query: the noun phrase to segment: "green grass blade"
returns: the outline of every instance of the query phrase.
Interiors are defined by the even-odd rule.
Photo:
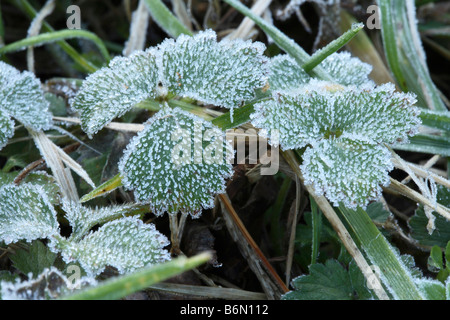
[[[43,33],[36,36],[25,38],[19,41],[12,43],[0,48],[0,54],[4,54],[12,52],[24,50],[30,46],[38,46],[62,40],[70,39],[75,38],[82,38],[90,40],[95,43],[107,63],[111,59],[108,51],[101,39],[98,36],[91,32],[83,30],[62,30],[53,32]]]
[[[303,65],[311,58],[309,54],[302,48],[277,28],[270,24],[260,17],[256,15],[248,8],[236,0],[223,0],[237,10],[242,14],[246,16],[255,22],[266,34],[272,38],[277,45],[296,60],[299,65]],[[325,70],[319,66],[318,66],[311,71],[311,75],[320,78],[324,80],[332,80]]]
[[[116,175],[116,176],[107,181],[89,193],[83,196],[80,200],[81,203],[84,203],[98,197],[105,195],[122,186],[122,178],[120,175]]]
[[[181,257],[166,263],[155,265],[149,268],[143,269],[134,273],[107,280],[95,287],[86,289],[64,298],[62,300],[114,300],[119,299],[143,289],[181,273],[194,268],[208,261],[212,256],[208,253],[203,253],[191,258]]]
[[[393,0],[378,0],[382,22],[382,35],[385,51],[389,66],[401,89],[405,91],[410,91],[417,94],[419,103],[422,107],[426,107],[433,110],[442,111],[447,110],[438,91],[431,78],[426,64],[425,57],[416,24],[414,1],[410,0],[403,1]]]
[[[320,236],[322,224],[322,213],[321,213],[319,208],[313,197],[310,196],[311,209],[312,223],[312,248],[311,261],[311,265],[316,264],[319,254],[320,240]]]
[[[364,210],[360,208],[356,211],[340,206],[339,210],[347,221],[359,240],[365,252],[373,265],[379,267],[381,273],[381,279],[394,295],[397,299],[404,300],[422,300],[423,298],[413,280],[411,273],[402,262],[389,243],[377,228],[368,215]]]
[[[410,144],[394,145],[393,149],[414,152],[424,153],[429,154],[436,154],[447,157],[450,157],[450,139],[445,136],[439,136],[423,134],[419,134],[410,138]]]
[[[98,67],[97,67],[89,61],[87,60],[79,53],[68,43],[64,39],[56,42],[76,63],[88,73],[92,73],[98,70]],[[16,0],[12,2],[27,15],[30,19],[34,19],[36,17],[37,13],[31,4],[26,0]],[[48,32],[53,32],[55,31],[48,23],[44,21],[42,27],[43,31]]]
[[[312,70],[317,66],[330,55],[336,52],[343,47],[350,41],[364,28],[364,24],[360,23],[350,26],[352,27],[337,39],[333,41],[323,48],[314,53],[309,60],[302,65],[302,67],[306,72],[310,72]]]
[[[168,34],[172,37],[175,38],[182,34],[192,35],[192,32],[177,19],[172,13],[164,4],[161,0],[144,0],[147,6],[152,17],[159,26]]]
[[[420,116],[423,123],[423,125],[441,130],[450,131],[450,112],[441,112],[423,109],[421,112]]]

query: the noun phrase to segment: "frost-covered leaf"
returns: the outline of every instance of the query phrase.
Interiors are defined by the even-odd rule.
[[[317,194],[324,194],[337,207],[341,201],[347,208],[365,207],[369,201],[379,199],[382,192],[380,185],[389,185],[389,180],[388,171],[393,169],[390,159],[390,154],[387,149],[368,141],[348,139],[347,137],[341,136],[340,138],[325,140],[313,144],[312,148],[308,148],[303,155],[303,163],[300,167],[304,175],[306,185],[313,185],[314,189]]]
[[[60,247],[63,258],[66,263],[74,261],[78,261],[87,273],[94,276],[99,274],[104,270],[106,266],[111,266],[117,268],[120,273],[128,273],[141,268],[166,261],[170,259],[170,255],[167,250],[162,249],[170,243],[167,238],[156,230],[155,226],[151,224],[144,224],[141,220],[136,217],[126,217],[106,223],[96,231],[90,233],[80,241],[76,242],[69,241]]]
[[[242,103],[255,97],[255,90],[264,87],[267,82],[267,59],[263,54],[265,46],[260,42],[253,43],[240,40],[224,40],[217,42],[215,32],[210,30],[199,33],[193,37],[182,35],[176,40],[170,39],[166,40],[158,47],[161,55],[160,68],[162,84],[167,87],[169,92],[185,97],[189,97],[203,102],[229,108],[239,107]]]
[[[420,291],[424,298],[428,300],[446,300],[446,289],[444,285],[440,281],[424,278],[422,279],[416,279],[415,283]]]
[[[344,52],[340,53],[335,53],[326,58],[321,64],[321,65],[330,75],[333,80],[340,84],[345,85],[353,85],[358,86],[370,82],[369,76],[372,71],[372,66],[366,63],[363,63],[360,59],[351,56],[350,52]]]
[[[68,294],[77,289],[98,283],[92,278],[84,277],[74,281],[70,279],[54,266],[45,270],[35,278],[20,282],[20,281],[13,282],[3,281],[0,284],[1,296],[3,300],[43,300],[56,299]]]
[[[67,218],[72,228],[72,236],[82,236],[88,233],[88,231],[96,225],[100,224],[100,225],[112,220],[123,217],[134,209],[136,205],[130,204],[93,208],[86,207],[77,202],[63,201],[63,208],[66,213],[65,217]]]
[[[372,70],[372,66],[362,62],[357,57],[352,57],[350,53],[346,52],[335,53],[326,58],[321,65],[336,83],[346,86],[357,86],[371,83],[369,76]],[[287,55],[279,55],[271,59],[270,64],[269,82],[271,91],[286,91],[298,89],[313,80],[294,59]]]
[[[149,49],[143,52],[141,51],[134,52],[130,57],[117,57],[110,62],[109,66],[101,69],[88,77],[84,82],[80,90],[72,102],[72,107],[80,113],[83,130],[90,135],[97,133],[103,127],[114,119],[121,116],[131,109],[136,104],[146,99],[157,97],[158,71],[156,64],[156,51],[153,49]]]
[[[54,264],[57,254],[49,250],[41,241],[37,240],[38,241],[33,241],[29,248],[16,250],[14,254],[10,255],[10,258],[15,268],[21,271],[24,275],[28,275],[30,273],[35,277],[42,273],[45,269],[50,268]]]
[[[6,145],[8,141],[14,134],[14,126],[15,125],[14,121],[9,117],[10,116],[0,109],[0,150]]]
[[[349,267],[348,272],[337,260],[327,260],[325,264],[317,264],[311,265],[309,269],[310,273],[296,278],[292,282],[294,289],[283,296],[283,300],[348,300],[371,299],[372,295],[366,286],[364,277],[355,265]]]
[[[45,99],[40,82],[33,73],[26,71],[21,73],[13,67],[5,63],[0,61],[0,107],[5,113],[21,122],[25,126],[37,131],[49,129],[52,124],[52,114],[48,111],[50,103]]]
[[[150,119],[143,130],[130,142],[119,164],[119,168],[124,186],[134,191],[136,200],[142,203],[148,203],[157,216],[166,212],[174,214],[180,211],[196,216],[204,209],[214,207],[214,194],[225,192],[225,179],[232,175],[232,167],[228,158],[232,153],[223,132],[209,122],[179,109],[171,109],[166,107]]]
[[[278,55],[270,60],[270,69],[269,78],[270,90],[275,91],[287,90],[291,90],[296,89],[308,83],[312,79],[298,64],[293,58],[288,55]]]
[[[391,84],[375,87],[369,84],[359,87],[347,87],[327,82],[314,80],[297,91],[286,92],[274,92],[272,100],[255,104],[255,112],[251,116],[253,125],[270,131],[278,130],[282,149],[292,149],[301,148],[318,140],[340,135],[344,133],[383,143],[407,142],[408,135],[413,135],[417,132],[420,121],[418,117],[418,111],[414,106],[415,100],[412,95],[395,92],[395,87]]]
[[[450,221],[449,221],[437,213],[433,213],[436,218],[435,223],[435,231],[430,235],[427,229],[427,225],[429,221],[428,217],[425,214],[423,206],[421,204],[413,216],[408,222],[411,232],[411,236],[422,245],[429,246],[434,246],[436,245],[442,248],[445,248],[450,238]],[[450,207],[450,189],[443,186],[437,186],[437,202],[446,207]]]
[[[56,213],[44,189],[40,186],[29,184],[22,184],[18,186],[10,184],[0,187],[0,241],[4,241],[7,244],[18,241],[23,239],[29,242],[33,240],[45,238],[59,233],[59,226],[56,217]]]

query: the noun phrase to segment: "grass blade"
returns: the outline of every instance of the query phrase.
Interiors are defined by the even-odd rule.
[[[178,20],[172,13],[164,4],[161,0],[144,0],[149,10],[152,17],[163,30],[172,37],[175,38],[182,34],[193,35],[191,31]]]
[[[136,272],[128,275],[122,276],[108,280],[95,287],[86,289],[64,298],[62,300],[114,300],[119,299],[143,289],[181,273],[194,268],[208,261],[212,256],[208,253],[203,253],[191,258],[181,257],[166,263],[156,265]]]
[[[83,30],[60,30],[62,31],[57,31],[40,34],[36,36],[32,37],[25,38],[19,41],[12,43],[0,48],[0,54],[4,54],[12,52],[24,50],[30,46],[38,46],[62,40],[70,39],[75,38],[82,38],[90,40],[94,42],[107,63],[111,59],[108,51],[102,41],[98,36],[91,32]]]
[[[92,191],[88,194],[84,195],[80,200],[81,203],[84,203],[98,197],[105,195],[122,186],[122,178],[120,175],[116,175],[116,176],[109,180],[104,183]]]
[[[411,91],[417,94],[419,103],[422,107],[426,107],[433,110],[442,111],[447,110],[442,100],[438,91],[431,78],[426,64],[425,57],[416,24],[414,0],[399,1],[393,0],[378,0],[382,22],[382,35],[385,51],[389,66],[395,77],[401,89],[405,91]]]
[[[410,138],[410,144],[394,145],[393,149],[414,152],[424,153],[429,154],[436,154],[447,157],[450,157],[450,141],[448,137],[444,136],[440,136],[424,134],[419,134]]]
[[[381,279],[389,288],[396,298],[403,300],[422,300],[423,298],[416,286],[410,272],[401,261],[399,256],[393,250],[390,244],[377,228],[368,215],[364,210],[360,208],[356,211],[340,206],[339,210],[347,221],[357,237],[373,265],[379,267],[381,274]]]

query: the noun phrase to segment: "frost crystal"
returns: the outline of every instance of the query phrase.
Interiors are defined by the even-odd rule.
[[[193,98],[202,102],[228,108],[238,107],[245,101],[255,97],[255,88],[263,88],[267,81],[266,77],[267,59],[263,55],[265,48],[262,43],[238,40],[224,40],[217,43],[215,32],[209,30],[192,37],[182,35],[175,41],[171,39],[165,40],[159,47],[161,55],[160,67],[161,79],[170,92],[180,96]]]
[[[1,85],[0,92],[0,108],[4,113],[20,121],[23,125],[36,131],[46,130],[50,128],[52,124],[52,115],[48,110],[49,104],[44,97],[40,82],[33,73],[26,71],[21,73],[13,67],[5,63],[0,61],[0,81]]]
[[[225,179],[232,175],[232,168],[228,156],[233,155],[222,131],[208,122],[187,112],[177,109],[164,108],[146,123],[146,127],[132,140],[119,164],[119,168],[125,187],[133,189],[137,200],[143,203],[149,203],[155,214],[159,215],[165,212],[175,214],[180,211],[194,215],[200,214],[201,210],[213,207],[214,194],[225,192]]]
[[[63,259],[68,263],[74,261],[78,261],[86,272],[92,276],[98,275],[104,270],[106,266],[111,266],[117,268],[120,273],[128,273],[141,268],[170,260],[170,255],[167,250],[162,249],[170,243],[167,238],[156,230],[154,225],[150,224],[144,224],[141,220],[136,217],[128,217],[109,222],[100,227],[96,232],[92,232],[78,242],[69,242],[62,251]]]
[[[266,129],[269,140],[275,133],[283,149],[297,149],[308,147],[304,155],[303,173],[308,184],[313,184],[319,194],[324,194],[336,204],[341,200],[348,207],[365,206],[370,200],[379,198],[380,192],[376,185],[387,183],[387,172],[393,169],[383,144],[404,143],[408,141],[408,137],[417,133],[420,122],[418,109],[413,106],[416,101],[412,94],[396,93],[393,84],[388,84],[377,87],[369,82],[358,87],[342,85],[323,81],[313,80],[308,84],[298,89],[285,92],[273,92],[273,99],[255,104],[255,111],[251,116],[253,126]]]
[[[363,62],[355,57],[351,57],[351,53],[346,52],[335,53],[326,58],[320,65],[327,71],[335,82],[342,85],[355,85],[357,86],[371,83],[369,76],[372,70],[372,66]],[[270,69],[269,80],[271,91],[286,91],[298,89],[313,80],[294,59],[287,55],[279,55],[271,59],[270,64]]]
[[[156,65],[156,52],[152,48],[144,52],[140,51],[133,54],[129,57],[117,57],[111,61],[109,66],[98,71],[87,78],[84,82],[79,92],[71,103],[73,108],[80,112],[83,130],[90,135],[94,134],[115,118],[123,115],[135,105],[143,100],[156,97],[156,90],[158,82],[158,73]]]
[[[109,67],[101,69],[87,78],[78,94],[71,102],[73,108],[81,114],[82,126],[83,130],[90,135],[94,134],[115,118],[121,116],[135,105],[146,99],[165,98],[168,94],[192,98],[201,102],[229,108],[239,107],[243,102],[254,98],[256,89],[264,87],[267,82],[267,59],[263,54],[265,48],[262,43],[254,43],[238,40],[217,42],[215,32],[208,30],[191,37],[183,35],[176,40],[166,40],[156,48],[150,48],[143,52],[139,50],[129,57],[118,57],[113,60]]]
[[[4,241],[7,244],[15,242],[24,239],[30,242],[37,239],[47,238],[60,232],[56,217],[56,213],[45,191],[42,187],[30,184],[23,184],[19,186],[11,184],[0,187],[0,241]]]
[[[61,271],[54,267],[49,268],[51,269],[46,269],[35,279],[30,279],[25,281],[12,283],[10,282],[2,281],[0,285],[1,291],[1,296],[3,300],[39,300],[56,299],[69,293],[76,289],[90,285],[95,285],[98,283],[92,278],[84,277],[74,281],[69,280]]]

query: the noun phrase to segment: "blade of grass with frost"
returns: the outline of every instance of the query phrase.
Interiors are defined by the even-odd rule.
[[[87,39],[92,41],[98,48],[100,52],[103,56],[106,62],[109,62],[110,58],[109,52],[105,46],[102,41],[98,36],[91,32],[83,30],[63,30],[51,32],[43,33],[36,36],[26,38],[10,44],[0,48],[0,55],[12,52],[21,51],[25,49],[30,46],[39,46],[68,39],[79,38]]]
[[[180,34],[193,35],[191,31],[179,21],[165,5],[161,0],[144,0],[152,17],[161,28],[171,36],[176,39]]]
[[[260,17],[252,13],[251,10],[236,0],[223,0],[227,3],[243,14],[251,19],[272,38],[277,45],[287,53],[293,57],[301,66],[310,59],[310,55],[305,52],[302,48],[278,29]],[[314,70],[313,69],[310,74],[324,80],[332,80],[328,74],[318,65]]]
[[[394,251],[390,244],[377,228],[368,215],[363,209],[351,210],[342,205],[338,208],[349,224],[361,243],[362,247],[373,265],[379,266],[381,273],[381,280],[396,299],[405,300],[420,300],[425,299],[415,284],[412,274]]]
[[[168,262],[140,270],[128,275],[126,275],[107,280],[94,287],[86,289],[63,298],[65,300],[110,300],[119,299],[136,292],[144,289],[152,285],[199,266],[208,261],[212,256],[208,253],[204,253],[190,258],[180,257]]]
[[[418,95],[418,99],[422,107],[427,107],[433,110],[442,111],[446,111],[447,109],[442,100],[439,93],[430,76],[426,63],[426,57],[420,40],[415,13],[414,0],[399,1],[393,0],[377,0],[379,6],[382,23],[382,35],[386,56],[390,67],[400,87],[405,91],[412,91]]]
[[[434,128],[447,131],[449,134],[450,130],[450,112],[447,111],[443,112],[436,111],[424,109],[425,110],[421,110],[421,114],[420,116],[422,120],[423,125],[433,128]]]
[[[414,152],[430,154],[437,154],[446,157],[450,157],[450,142],[448,136],[440,136],[428,134],[419,134],[410,138],[410,142],[407,144],[395,144],[392,149]]]

